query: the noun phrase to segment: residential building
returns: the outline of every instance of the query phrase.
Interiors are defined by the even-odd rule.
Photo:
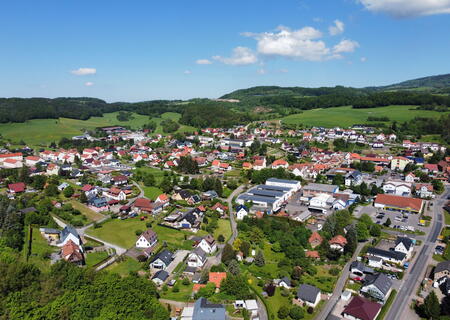
[[[356,320],[375,320],[378,316],[381,310],[382,306],[381,304],[374,302],[359,296],[354,296],[348,305],[343,309],[342,315],[345,319]]]
[[[303,284],[298,288],[296,296],[298,300],[309,307],[313,307],[313,308],[317,306],[321,299],[321,293],[319,289],[314,286],[307,284]]]
[[[363,286],[362,286],[360,291],[373,298],[384,303],[389,295],[391,291],[392,287],[392,281],[385,273],[379,273],[375,275],[367,275],[364,282]]]
[[[137,241],[136,242],[136,247],[144,249],[152,247],[157,244],[158,239],[157,234],[151,229],[147,229],[146,231],[139,236]]]

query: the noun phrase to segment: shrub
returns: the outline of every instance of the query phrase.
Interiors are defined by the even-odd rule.
[[[330,274],[334,276],[338,276],[340,272],[340,269],[336,268],[331,268],[329,271]]]
[[[138,229],[138,230],[135,231],[136,236],[140,236],[143,232],[143,231]]]
[[[190,284],[190,280],[188,278],[184,278],[182,282],[182,284],[186,286]]]

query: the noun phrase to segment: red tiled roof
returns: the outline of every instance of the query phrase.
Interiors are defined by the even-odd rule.
[[[4,154],[0,154],[0,158],[7,158],[14,157],[18,157],[22,156],[22,153],[18,152],[20,153],[14,153]]]
[[[343,311],[343,314],[347,314],[352,316],[355,318],[363,320],[374,320],[378,314],[381,308],[381,305],[358,296],[355,296]]]
[[[9,190],[15,192],[15,193],[24,192],[26,187],[25,183],[21,182],[17,183],[9,184],[8,187]]]
[[[320,253],[319,255],[318,251],[307,251],[306,253],[306,257],[310,258],[319,259],[320,257]]]
[[[308,242],[311,243],[317,241],[321,243],[323,240],[319,233],[317,232],[313,232],[309,238]]]
[[[397,207],[400,208],[408,208],[412,209],[416,211],[420,211],[424,202],[421,199],[415,198],[398,196],[385,194],[378,194],[376,197],[375,203],[380,204]]]
[[[151,201],[148,199],[143,198],[139,198],[134,202],[134,206],[140,208],[151,208],[152,206]]]
[[[329,244],[337,244],[341,246],[345,246],[347,243],[347,242],[346,238],[341,235],[338,235],[334,237],[329,241]]]
[[[221,282],[222,280],[226,278],[227,275],[226,272],[210,272],[209,275],[209,282],[211,282],[215,284],[216,286],[216,288],[220,288]]]

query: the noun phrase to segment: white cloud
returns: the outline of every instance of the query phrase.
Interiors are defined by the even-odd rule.
[[[350,53],[355,51],[355,49],[359,47],[359,43],[355,41],[345,39],[341,41],[333,47],[333,53],[337,54],[344,53]]]
[[[190,70],[186,70],[183,72],[185,75],[189,75],[192,74],[192,71]]]
[[[97,70],[94,68],[79,68],[75,70],[70,71],[72,72],[71,73],[78,76],[91,75],[96,74]]]
[[[395,17],[408,17],[429,15],[442,14],[450,14],[450,0],[357,0],[362,4],[370,11],[385,13]]]
[[[362,61],[363,63],[367,61],[367,58],[365,57],[361,57],[360,59],[361,63]]]
[[[231,57],[214,56],[213,59],[221,62],[228,65],[247,65],[256,63],[258,61],[258,57],[256,55],[250,48],[244,47],[237,47],[235,48],[234,48]]]
[[[329,31],[330,35],[334,36],[340,34],[344,32],[345,27],[343,22],[339,20],[335,20],[334,23],[334,25],[329,27]]]
[[[329,55],[330,51],[323,40],[317,40],[323,36],[322,32],[312,27],[307,26],[301,29],[294,30],[284,27],[279,27],[277,32],[267,32],[254,35],[254,37],[257,41],[257,51],[261,54],[271,56],[280,56],[302,60],[313,61],[317,61],[324,60]]]
[[[208,65],[213,63],[213,62],[207,59],[198,59],[197,61],[196,59],[196,64],[203,65]]]
[[[86,81],[85,86],[89,87],[94,85],[94,83],[92,82],[87,82]]]
[[[265,69],[261,68],[262,69],[258,69],[257,72],[258,74],[263,75],[267,73],[267,71]]]

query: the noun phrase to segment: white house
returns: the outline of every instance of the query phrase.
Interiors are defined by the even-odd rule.
[[[158,242],[157,235],[152,229],[148,229],[143,233],[141,234],[136,242],[136,247],[145,249],[146,248],[152,247]]]
[[[217,245],[215,240],[213,236],[209,235],[207,235],[201,240],[197,247],[199,247],[205,252],[208,254],[210,254],[214,253],[217,249]]]
[[[207,259],[207,255],[205,251],[204,251],[199,247],[198,247],[188,254],[187,263],[189,267],[198,268],[202,268],[206,262]]]
[[[320,290],[314,286],[306,284],[302,284],[297,291],[297,299],[305,304],[309,307],[311,307],[315,308],[318,304],[320,302],[321,294]]]
[[[243,205],[240,205],[236,207],[236,216],[237,220],[242,220],[248,215],[248,211],[247,207]]]
[[[411,183],[410,183],[403,181],[389,181],[384,184],[382,188],[385,194],[391,194],[401,196],[409,196],[411,193],[412,187]]]
[[[405,254],[406,255],[407,259],[411,257],[414,247],[414,243],[412,239],[405,237],[397,237],[397,239],[395,243],[394,250],[396,252],[400,252]]]
[[[173,255],[170,251],[166,250],[163,250],[154,256],[150,263],[150,268],[164,270],[168,267],[173,260]]]

